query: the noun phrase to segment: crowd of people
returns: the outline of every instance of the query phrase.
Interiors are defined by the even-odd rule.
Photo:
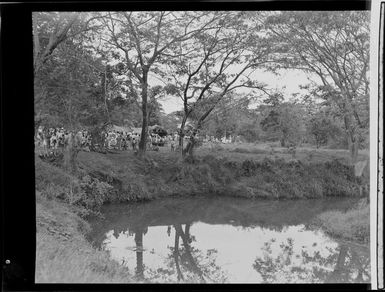
[[[83,130],[79,131],[71,137],[71,132],[67,130],[62,127],[49,127],[39,126],[35,138],[35,145],[39,147],[41,155],[46,156],[51,154],[55,154],[61,149],[65,147],[69,143],[70,139],[75,139],[80,147],[85,148],[90,147],[91,143],[91,138],[87,130]]]
[[[138,151],[141,134],[136,132],[123,131],[113,130],[115,129],[101,131],[99,134],[100,136],[95,139],[88,130],[80,130],[76,133],[72,133],[63,127],[49,127],[39,126],[37,130],[36,139],[36,144],[39,148],[42,155],[48,155],[57,153],[67,145],[71,139],[75,139],[74,144],[79,148],[86,151],[92,151],[96,149],[111,150],[118,150],[122,151],[131,149],[134,151]],[[160,136],[158,133],[148,133],[146,150],[159,150],[159,147],[168,146],[171,151],[177,151],[180,137],[178,133],[169,134]],[[219,139],[212,136],[207,136],[203,138],[203,142],[230,143],[237,139],[231,137],[228,139],[225,138]],[[187,143],[189,139],[189,135],[185,135],[183,140]]]
[[[65,147],[69,143],[70,139],[74,139],[76,147],[86,151],[92,151],[93,149],[120,150],[120,151],[132,149],[134,151],[138,151],[141,134],[139,133],[111,130],[100,131],[98,139],[94,139],[88,130],[81,130],[71,135],[71,132],[63,127],[49,127],[39,126],[36,133],[35,142],[43,156],[55,154]],[[175,147],[179,138],[178,134],[162,136],[155,133],[149,133],[147,140],[147,150],[159,150],[159,147],[167,145],[171,145],[171,150],[175,150]]]

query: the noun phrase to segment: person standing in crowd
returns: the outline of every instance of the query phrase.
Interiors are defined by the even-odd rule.
[[[116,135],[117,133],[116,138],[117,143],[116,148],[117,146],[118,150],[122,150],[122,146],[121,148],[122,144],[121,145],[122,141],[122,136],[121,132],[117,132]]]
[[[132,141],[131,143],[133,152],[134,151],[138,150],[137,149],[137,139],[136,135],[132,137]]]
[[[174,138],[171,138],[171,150],[172,152],[175,151],[175,142]]]

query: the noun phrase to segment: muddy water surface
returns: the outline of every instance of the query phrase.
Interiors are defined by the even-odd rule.
[[[110,257],[128,268],[132,274],[137,276],[138,281],[169,283],[187,282],[192,283],[352,283],[370,283],[370,256],[368,248],[336,240],[310,224],[317,214],[330,210],[348,210],[358,201],[350,199],[328,199],[281,201],[262,201],[228,198],[197,198],[173,198],[143,203],[108,205],[103,208],[104,219],[91,220],[92,232],[89,236],[94,245],[108,251]]]

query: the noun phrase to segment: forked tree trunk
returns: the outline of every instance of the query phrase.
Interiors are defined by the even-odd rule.
[[[199,277],[202,283],[206,282],[204,278],[202,270],[199,267],[196,262],[196,261],[192,255],[191,251],[191,247],[189,241],[189,239],[183,231],[181,224],[178,224],[173,226],[180,236],[182,240],[185,250],[186,258],[192,271]]]

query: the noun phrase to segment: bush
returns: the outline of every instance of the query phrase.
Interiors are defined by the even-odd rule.
[[[42,196],[48,199],[58,199],[66,202],[71,205],[78,206],[90,211],[97,211],[104,202],[111,200],[113,193],[113,188],[110,184],[99,180],[88,175],[84,175],[81,179],[76,178],[66,173],[61,169],[38,159],[35,162],[35,174],[36,190],[41,192],[41,196]]]
[[[246,160],[241,163],[235,163],[225,162],[226,167],[231,171],[233,177],[237,177],[246,188],[252,188],[254,195],[262,191],[265,195],[269,192],[271,198],[298,198],[336,196],[360,196],[359,188],[362,183],[354,175],[352,167],[343,164],[337,160],[326,163],[303,163],[297,160],[292,160],[286,163],[283,159],[271,160],[267,158],[261,161]]]
[[[112,193],[113,187],[107,183],[99,181],[98,179],[90,177],[89,175],[84,175],[78,184],[72,184],[72,186],[67,194],[67,202],[72,205],[80,206],[88,210],[98,211],[104,202],[109,201]]]

